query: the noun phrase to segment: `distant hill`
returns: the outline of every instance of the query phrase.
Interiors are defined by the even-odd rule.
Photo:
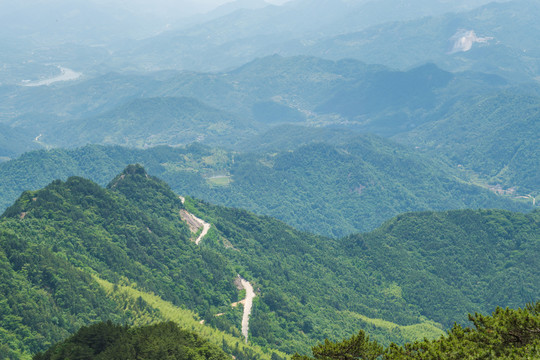
[[[201,71],[217,71],[241,65],[256,58],[274,54],[291,55],[314,53],[313,48],[319,49],[319,44],[338,35],[356,32],[373,26],[398,21],[410,20],[452,12],[469,10],[488,2],[484,0],[472,1],[418,1],[405,3],[396,0],[374,1],[357,1],[297,0],[288,2],[281,6],[270,6],[258,9],[243,9],[188,28],[163,33],[148,39],[143,39],[130,48],[121,53],[122,57],[130,59],[131,66],[159,69],[187,69]],[[320,49],[316,56],[327,57],[329,54]],[[391,44],[385,44],[387,53],[392,53]]]
[[[327,235],[338,236],[373,229],[389,218],[406,211],[455,209],[468,207],[481,208],[532,209],[531,205],[496,195],[487,190],[470,184],[458,172],[437,161],[383,139],[372,136],[355,137],[333,144],[309,141],[311,134],[298,128],[291,147],[279,144],[267,151],[255,153],[237,153],[214,149],[196,144],[186,147],[158,147],[143,151],[114,147],[89,146],[79,149],[28,153],[16,160],[1,164],[3,204],[8,205],[25,189],[37,189],[56,178],[64,179],[73,175],[86,176],[104,185],[113,176],[129,163],[140,163],[165,180],[180,194],[191,195],[220,204],[245,208],[258,213],[276,217],[300,229]],[[35,175],[31,179],[26,178],[28,171]]]
[[[470,70],[498,74],[512,80],[530,81],[539,75],[538,62],[540,50],[531,40],[540,30],[534,16],[539,10],[538,2],[530,0],[492,2],[476,9],[460,13],[448,13],[438,16],[431,16],[405,21],[400,21],[382,24],[358,31],[345,33],[313,42],[298,51],[304,54],[319,56],[325,55],[333,59],[353,58],[370,63],[382,64],[394,68],[405,69],[432,61],[447,71],[459,71]]]
[[[149,5],[139,1],[130,5],[97,1],[78,2],[57,0],[53,3],[7,3],[0,5],[0,21],[4,26],[4,32],[0,37],[2,49],[13,49],[0,55],[9,71],[0,73],[0,83],[19,84],[26,79],[43,77],[50,66],[61,65],[91,76],[100,75],[113,71],[152,71],[167,70],[220,71],[243,64],[256,58],[274,54],[295,55],[308,53],[314,43],[339,35],[358,31],[375,25],[468,10],[489,2],[488,0],[430,1],[424,0],[407,3],[397,0],[372,1],[358,0],[353,1],[297,0],[288,2],[281,6],[269,6],[263,1],[237,1],[229,3],[207,14],[194,16],[193,8],[201,9],[209,6],[195,1],[177,1],[173,4],[165,0]]]
[[[445,143],[451,154],[441,150],[437,154],[456,159],[450,163],[476,175],[476,181],[484,185],[515,187],[517,196],[534,195],[537,177],[528,162],[534,163],[534,136],[527,136],[527,131],[535,131],[534,121],[518,127],[519,137],[512,137],[507,130],[498,135],[490,124],[496,121],[498,129],[511,129],[522,108],[522,97],[531,99],[540,95],[539,86],[532,84],[515,84],[497,75],[474,72],[450,73],[433,64],[427,64],[404,71],[391,70],[379,65],[368,65],[356,60],[331,61],[308,56],[282,57],[276,55],[258,59],[223,73],[159,72],[142,75],[114,73],[69,85],[61,85],[44,88],[16,87],[0,87],[5,98],[0,107],[10,132],[29,135],[21,142],[19,137],[0,139],[0,148],[13,148],[8,156],[12,157],[35,146],[80,146],[90,143],[117,144],[144,148],[157,145],[181,145],[196,141],[241,152],[257,148],[258,136],[271,133],[292,145],[288,133],[280,134],[278,126],[294,124],[318,129],[308,130],[310,134],[328,129],[329,134],[341,130],[351,133],[372,133],[396,139],[424,149],[427,142]],[[515,139],[525,137],[528,143],[525,158],[506,168],[505,162],[517,145]],[[421,134],[429,129],[441,129],[443,121],[450,136],[438,141],[436,130],[431,136]],[[463,123],[464,131],[457,124],[469,118],[480,105],[486,111]],[[503,142],[493,152],[483,145],[493,143],[493,138]],[[468,161],[456,154],[467,150]],[[491,140],[480,140],[480,136],[490,136]],[[33,140],[40,135],[38,144]],[[466,144],[475,144],[474,149]],[[504,169],[504,174],[496,174]]]
[[[146,98],[133,100],[121,105],[116,108],[101,115],[70,122],[63,122],[52,126],[52,131],[42,140],[59,146],[76,146],[87,143],[120,145],[143,148],[159,145],[167,145],[176,146],[198,141],[224,145],[231,145],[246,138],[255,133],[255,127],[251,124],[223,111],[211,107],[191,98],[176,98],[163,97],[159,98]]]
[[[1,124],[0,125],[0,158],[7,159],[11,157],[14,157],[24,152],[42,148],[42,146],[34,139],[40,135],[30,132],[32,131],[27,131]]]
[[[513,189],[522,194],[538,195],[540,180],[540,151],[540,97],[511,92],[507,92],[488,97],[477,97],[458,105],[463,110],[451,113],[440,120],[423,125],[405,134],[395,136],[396,140],[420,147],[423,151],[447,157],[454,165],[466,168],[487,179],[489,184],[502,186],[504,190]]]
[[[431,64],[405,71],[396,71],[377,65],[368,65],[356,60],[331,61],[307,56],[289,57],[271,56],[252,61],[238,68],[223,73],[160,72],[143,75],[114,73],[69,85],[60,85],[49,88],[5,87],[6,101],[1,104],[0,108],[6,115],[5,123],[18,128],[38,130],[51,145],[83,145],[88,141],[122,144],[131,139],[133,145],[142,145],[132,139],[136,131],[145,128],[143,118],[151,122],[163,118],[156,131],[171,123],[172,118],[194,118],[198,123],[196,132],[215,144],[228,143],[215,135],[218,129],[200,125],[202,120],[226,123],[238,132],[259,133],[272,125],[286,123],[299,123],[312,126],[338,126],[361,132],[368,132],[388,136],[407,131],[423,123],[440,119],[448,110],[459,111],[452,105],[471,96],[489,95],[508,88],[508,83],[501,78],[479,73],[449,73]],[[159,140],[174,145],[176,140],[158,135]],[[85,130],[89,133],[86,137],[76,132]],[[93,134],[95,128],[99,128],[99,134]],[[222,131],[223,126],[216,126]]]

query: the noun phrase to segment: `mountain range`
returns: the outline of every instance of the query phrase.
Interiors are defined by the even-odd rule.
[[[25,139],[4,145],[1,156],[9,157],[36,147],[81,146],[90,143],[125,145],[144,148],[157,145],[182,145],[197,141],[245,152],[255,136],[271,131],[276,135],[281,124],[292,124],[327,129],[331,133],[337,129],[359,133],[375,133],[409,145],[467,171],[481,183],[506,190],[514,189],[519,196],[537,196],[538,173],[533,165],[538,162],[538,123],[535,108],[540,96],[535,85],[513,84],[498,76],[473,72],[451,73],[429,64],[406,71],[397,71],[352,60],[329,61],[311,57],[286,57],[272,56],[251,62],[229,72],[217,73],[162,72],[143,75],[111,74],[71,85],[47,87],[3,87],[7,99],[0,106],[5,117],[3,121],[10,131],[28,135]],[[514,119],[521,118],[523,106],[529,109],[525,118],[516,125]],[[512,136],[504,129],[514,128],[519,132]],[[454,136],[440,139],[451,128]],[[504,146],[498,146],[503,137]]]
[[[54,181],[42,190],[24,193],[2,216],[0,225],[4,279],[1,296],[6,316],[2,318],[3,341],[11,351],[25,353],[40,350],[79,326],[97,320],[112,320],[133,323],[170,318],[173,314],[164,312],[164,302],[196,311],[207,323],[231,335],[239,335],[239,312],[229,305],[239,296],[233,282],[238,273],[255,285],[257,296],[250,322],[250,338],[253,343],[289,352],[302,351],[315,341],[325,338],[341,339],[361,326],[383,343],[409,341],[420,336],[437,336],[443,328],[464,317],[465,312],[484,311],[495,304],[516,304],[538,296],[537,269],[533,266],[538,250],[538,212],[522,214],[496,210],[410,213],[397,217],[373,232],[340,239],[330,239],[297,231],[279,221],[240,210],[216,206],[190,198],[183,204],[165,183],[148,175],[142,167],[130,165],[105,188],[82,178],[72,177],[65,182]],[[194,244],[187,225],[182,221],[179,212],[184,208],[212,225],[200,246]],[[150,292],[159,298],[150,304]],[[410,257],[411,249],[423,249]],[[446,301],[440,303],[441,293],[445,294]]]
[[[280,142],[263,152],[240,153],[211,148],[196,144],[185,147],[158,147],[145,150],[132,150],[116,147],[89,146],[73,150],[52,150],[27,153],[18,159],[0,164],[2,203],[5,208],[25,189],[38,189],[54,179],[66,179],[72,175],[84,176],[105,185],[112,176],[130,163],[140,163],[164,179],[180,194],[189,194],[215,203],[248,209],[257,213],[276,217],[297,228],[331,236],[342,236],[354,232],[371,230],[392,217],[407,211],[454,209],[465,208],[501,208],[524,211],[532,210],[531,201],[499,196],[488,190],[468,182],[462,172],[456,171],[445,164],[376,136],[345,137],[339,136],[339,142],[332,144],[330,138],[312,142],[316,137],[300,127],[290,127],[285,130],[291,137],[294,147],[289,150],[275,150],[287,148]],[[29,170],[33,175],[31,179],[26,178]],[[261,146],[264,141],[255,141]]]
[[[0,296],[0,359],[180,359],[293,360],[538,358],[539,338],[540,168],[540,56],[537,0],[438,0],[267,0],[259,0],[103,1],[32,0],[0,3]]]

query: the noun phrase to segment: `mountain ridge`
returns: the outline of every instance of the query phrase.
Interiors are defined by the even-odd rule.
[[[40,270],[41,262],[27,263],[30,259],[17,244],[26,242],[46,258],[59,259],[83,274],[85,279],[96,275],[109,282],[107,295],[98,292],[94,302],[109,302],[106,314],[126,322],[164,319],[154,298],[135,291],[151,292],[177,306],[185,306],[196,311],[206,324],[239,336],[240,313],[229,305],[238,298],[238,291],[233,283],[238,274],[250,281],[257,293],[250,322],[250,340],[259,346],[277,348],[288,353],[306,350],[309,345],[322,338],[340,339],[360,328],[369,329],[373,337],[384,343],[407,341],[416,336],[436,336],[437,321],[447,326],[467,312],[484,310],[491,305],[482,300],[483,294],[506,277],[516,274],[517,278],[503,284],[504,289],[496,292],[493,298],[497,303],[519,301],[537,291],[534,282],[539,278],[530,264],[540,250],[536,231],[539,225],[539,211],[523,214],[493,210],[477,210],[413,213],[402,215],[370,233],[355,235],[339,240],[303,233],[269,217],[262,217],[241,209],[231,209],[186,197],[184,205],[165,183],[148,175],[140,165],[130,165],[104,188],[80,177],[71,177],[66,181],[54,181],[42,190],[24,193],[0,218],[0,259],[19,285],[36,275],[34,283],[58,301],[66,297],[61,290],[66,284],[58,266]],[[491,243],[500,243],[492,274],[477,275],[476,259],[484,249],[473,246],[477,236]],[[184,208],[213,225],[199,246],[193,244],[187,225],[181,221],[179,210]],[[445,278],[445,267],[435,272],[431,263],[438,247],[415,245],[434,237],[440,249],[447,249],[445,265],[459,264],[463,274],[453,282]],[[25,347],[18,336],[20,320],[13,318],[9,326],[5,318],[0,326],[10,329],[11,343]],[[471,247],[461,246],[459,251],[471,251],[466,257],[452,251],[454,236],[471,239]],[[400,261],[388,260],[401,252],[404,245],[424,249],[414,255],[400,256]],[[394,245],[396,229],[408,229],[409,234],[399,246]],[[12,301],[17,294],[4,287],[0,293],[0,301]],[[65,334],[64,322],[69,318],[62,309],[56,331]],[[117,310],[126,300],[132,310],[122,315]],[[460,217],[467,220],[468,228],[449,221]],[[402,271],[416,255],[414,272]],[[110,292],[114,285],[133,295]],[[32,349],[43,349],[44,343],[39,339]],[[91,318],[77,318],[69,323],[88,322]],[[91,312],[92,302],[87,302],[83,311]],[[29,330],[35,332],[34,321],[28,321]],[[426,285],[422,293],[416,287],[419,282]],[[473,287],[475,277],[481,281],[482,286]],[[443,293],[449,301],[439,301]],[[26,274],[23,268],[36,269]],[[338,329],[328,326],[340,323]],[[515,291],[516,286],[527,291]]]
[[[469,184],[458,172],[435,159],[429,159],[423,154],[374,136],[352,137],[345,141],[340,136],[338,143],[308,142],[304,136],[311,134],[299,128],[289,128],[294,147],[289,150],[282,150],[243,154],[214,149],[196,143],[185,147],[158,147],[146,150],[133,150],[117,147],[90,146],[74,150],[54,150],[27,154],[17,161],[0,164],[5,184],[2,191],[6,205],[25,189],[41,187],[56,177],[65,178],[76,174],[89,177],[104,185],[129,163],[139,162],[164,179],[180,194],[189,194],[205,200],[231,206],[242,207],[263,214],[275,216],[301,229],[339,236],[361,230],[373,229],[387,219],[403,211],[473,207],[500,207],[526,211],[533,206],[495,195],[487,190]],[[19,171],[20,166],[36,174],[33,182],[24,181],[24,174]],[[47,172],[43,171],[42,164],[47,164]],[[400,199],[409,199],[405,205]],[[276,198],[275,192],[282,195]]]

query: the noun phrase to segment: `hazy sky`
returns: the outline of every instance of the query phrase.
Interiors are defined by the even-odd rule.
[[[136,13],[145,12],[157,14],[177,13],[177,12],[184,13],[191,15],[195,13],[207,12],[220,5],[235,1],[233,0],[20,0],[16,1],[12,0],[0,0],[0,18],[3,13],[10,13],[11,11],[23,9],[30,10],[35,7],[40,8],[47,7],[49,4],[51,7],[58,6],[65,3],[70,3],[72,7],[78,4],[93,3],[103,7],[103,9],[112,8],[120,8],[132,11]],[[280,5],[291,0],[264,0],[268,3]],[[261,2],[262,0],[240,0],[245,1]]]
[[[198,0],[192,2],[197,5],[205,8],[208,9],[214,8],[220,5],[231,2],[234,0]],[[273,4],[280,5],[284,3],[290,1],[288,0],[264,0],[267,2]],[[175,2],[173,1],[168,1],[173,3]]]
[[[198,11],[208,11],[220,5],[235,1],[233,0],[151,0],[153,1],[145,0],[108,0],[107,3],[119,3],[125,6],[133,6],[146,8],[151,7],[169,9],[178,9]],[[279,5],[289,1],[290,0],[264,0],[269,3]],[[252,0],[257,1],[259,0]]]
[[[91,16],[102,12],[113,17],[125,18],[123,14],[132,14],[143,18],[148,15],[153,24],[160,21],[166,22],[170,24],[180,23],[194,15],[208,12],[221,5],[236,1],[234,0],[0,0],[0,23],[4,23],[6,29],[11,25],[15,29],[23,28],[38,29],[50,19],[56,16],[67,19],[75,17],[79,8]],[[277,5],[283,4],[291,0],[238,0],[244,3],[260,3],[265,2]],[[83,19],[80,27],[86,26],[95,19]],[[0,35],[4,29],[0,28]]]

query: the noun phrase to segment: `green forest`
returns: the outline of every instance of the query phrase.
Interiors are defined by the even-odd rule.
[[[539,269],[535,264],[540,245],[538,235],[540,212],[522,213],[499,210],[462,210],[408,213],[393,218],[374,231],[335,239],[299,231],[276,219],[187,197],[184,204],[165,182],[150,176],[141,165],[130,165],[110,181],[106,188],[80,177],[54,181],[41,190],[25,192],[0,218],[0,257],[4,281],[0,293],[3,314],[0,325],[3,348],[12,358],[25,357],[48,348],[83,326],[102,321],[134,326],[170,321],[188,324],[188,330],[198,332],[229,353],[249,360],[283,356],[297,352],[307,355],[311,347],[324,340],[341,341],[362,329],[381,345],[410,343],[424,338],[435,339],[455,323],[466,325],[466,312],[488,312],[503,303],[514,307],[538,296]],[[251,282],[256,292],[250,323],[248,345],[240,345],[241,309],[230,306],[243,297],[233,282],[239,275]],[[198,247],[179,210],[186,210],[211,224],[211,229]]]
[[[303,356],[296,354],[291,358],[295,360],[348,360],[352,359],[373,360],[379,359],[386,360],[411,360],[420,359],[427,360],[446,359],[450,360],[473,359],[536,359],[540,357],[540,302],[527,304],[524,308],[513,309],[497,307],[491,316],[487,316],[480,314],[468,315],[474,327],[463,327],[459,325],[454,325],[447,334],[435,340],[425,340],[407,344],[400,346],[393,344],[385,348],[371,339],[362,331],[348,339],[336,343],[327,341],[312,348],[313,357]]]
[[[65,359],[96,360],[115,359],[119,360],[137,359],[160,360],[164,359],[193,360],[223,360],[231,358],[223,350],[203,339],[196,333],[182,329],[176,323],[170,322],[140,327],[133,327],[116,325],[109,321],[105,323],[97,323],[80,329],[73,335],[60,343],[56,344],[45,352],[36,354],[32,360],[60,360]]]
[[[444,335],[437,339],[431,340],[426,339],[402,345],[392,344],[386,347],[374,340],[362,330],[348,339],[336,342],[326,340],[311,349],[313,356],[294,354],[291,360],[384,360],[489,359],[534,359],[540,357],[540,303],[532,304],[516,309],[498,307],[490,317],[477,313],[468,317],[473,327],[465,327],[456,324]],[[121,359],[169,359],[220,360],[228,358],[227,354],[217,346],[210,344],[195,333],[180,329],[178,325],[172,322],[140,327],[134,327],[114,325],[111,321],[80,328],[75,334],[63,341],[54,345],[45,352],[34,355],[32,360],[86,359],[90,360]],[[271,359],[278,359],[277,355]]]
[[[0,304],[0,360],[176,360],[540,360],[540,35],[539,0],[55,0],[0,1]]]
[[[237,153],[194,143],[184,147],[157,147],[146,150],[140,150],[92,145],[72,150],[59,149],[27,153],[16,160],[0,164],[0,206],[7,207],[26,189],[36,190],[56,179],[66,179],[73,175],[88,178],[104,186],[129,163],[141,163],[150,172],[166,181],[177,194],[193,196],[213,203],[250,210],[258,214],[275,217],[298,229],[332,237],[340,237],[357,232],[373,230],[387,220],[402,213],[411,211],[474,208],[499,208],[516,211],[528,211],[533,208],[531,200],[516,199],[512,196],[502,197],[472,183],[465,173],[451,168],[439,159],[422,154],[375,136],[357,136],[335,143],[342,132],[333,135],[323,132],[319,135],[320,141],[311,142],[312,133],[304,133],[302,128],[284,128],[290,139],[283,137],[264,152]],[[287,149],[289,141],[298,145]],[[31,178],[26,177],[27,171],[34,173]]]

